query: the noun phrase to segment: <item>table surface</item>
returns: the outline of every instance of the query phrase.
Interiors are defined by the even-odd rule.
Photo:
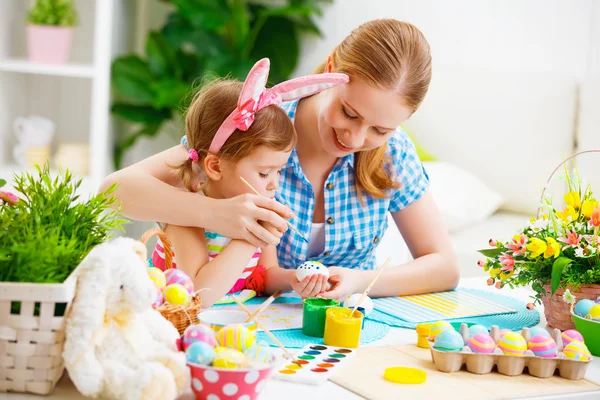
[[[331,398],[342,399],[361,399],[363,398],[329,381],[319,386],[306,385],[283,381],[276,379],[271,379],[265,388],[261,396],[261,400],[281,400],[281,394],[285,393],[286,400],[298,400]],[[77,400],[86,398],[79,394],[65,374],[58,384],[52,394],[43,397],[30,394],[12,393],[0,393],[0,400],[33,400],[37,399],[60,400]],[[388,334],[382,339],[364,346],[377,347],[395,345],[412,344],[416,343],[416,336],[414,330],[399,328],[391,328]],[[483,289],[493,291],[498,290],[485,284],[485,278],[478,277],[462,279],[460,283],[460,287]],[[600,359],[594,358],[588,368],[585,378],[590,381],[600,385]],[[600,391],[547,397],[542,399],[562,399],[566,398],[573,399],[588,400],[600,398]],[[533,292],[526,288],[511,289],[505,288],[501,293],[529,302],[529,295]],[[541,318],[539,326],[546,327],[546,322],[544,316],[543,308],[539,307]],[[193,400],[194,396],[190,393],[182,395],[179,400]]]

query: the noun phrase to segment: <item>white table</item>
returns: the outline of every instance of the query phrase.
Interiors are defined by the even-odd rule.
[[[319,386],[296,384],[275,379],[271,379],[261,395],[261,400],[279,400],[283,398],[287,400],[326,399],[361,399],[363,398],[329,381]],[[416,334],[413,329],[391,328],[388,334],[381,340],[371,343],[365,346],[377,347],[393,345],[412,344],[416,343]],[[66,375],[61,380],[52,394],[43,398],[50,400],[77,400],[86,399],[78,393]],[[546,396],[542,399],[570,399],[591,400],[600,398],[600,391],[577,393],[570,395]],[[485,285],[485,278],[478,277],[463,279],[460,283],[460,287],[483,289],[498,292],[495,288]],[[585,379],[600,385],[600,358],[594,358],[588,368]],[[529,296],[532,292],[526,288],[512,289],[504,288],[501,293],[529,302]],[[40,399],[43,397],[27,394],[7,393],[0,393],[0,400],[31,400]],[[543,309],[540,307],[541,320],[539,326],[546,327]],[[186,394],[179,400],[194,400],[193,394]]]

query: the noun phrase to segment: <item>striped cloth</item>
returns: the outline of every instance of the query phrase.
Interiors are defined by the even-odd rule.
[[[209,262],[218,256],[229,243],[232,240],[213,232],[205,232],[205,236],[207,240],[207,246],[208,250]],[[246,289],[245,280],[251,275],[258,263],[261,253],[260,249],[257,250],[234,285],[228,293],[235,293]],[[161,240],[159,238],[152,255],[152,265],[164,271],[166,268],[165,261],[164,246]],[[173,268],[176,268],[175,250],[173,247]]]

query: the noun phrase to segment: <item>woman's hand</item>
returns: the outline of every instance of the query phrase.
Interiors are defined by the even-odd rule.
[[[292,218],[293,214],[290,209],[273,199],[251,194],[245,194],[227,199],[211,199],[210,212],[205,209],[200,211],[211,215],[206,217],[205,225],[206,230],[216,232],[226,237],[244,240],[258,247],[263,248],[269,245],[277,245],[281,237],[288,227],[286,218]],[[258,222],[263,220],[265,224]]]
[[[342,302],[350,295],[361,291],[361,271],[342,267],[331,267],[328,268],[330,275],[329,282],[333,285],[330,290],[322,294],[321,297],[326,298],[330,298]]]
[[[312,298],[316,297],[326,291],[329,287],[328,281],[326,276],[321,274],[314,274],[306,277],[301,281],[295,280],[295,273],[292,281],[291,286],[295,292],[299,294],[303,299],[308,298]]]

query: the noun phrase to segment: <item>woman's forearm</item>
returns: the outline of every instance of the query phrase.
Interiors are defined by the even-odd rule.
[[[292,289],[291,284],[292,280],[296,280],[295,270],[290,270],[286,269],[276,266],[267,269],[265,279],[265,291],[268,295],[274,293],[278,290],[286,291]]]
[[[454,254],[435,253],[433,254],[425,255],[406,264],[394,267],[388,267],[378,279],[369,294],[372,297],[382,297],[417,294],[452,290],[458,285],[459,277],[459,268],[458,263]],[[365,277],[361,281],[361,292],[366,289],[378,271],[364,271]]]

